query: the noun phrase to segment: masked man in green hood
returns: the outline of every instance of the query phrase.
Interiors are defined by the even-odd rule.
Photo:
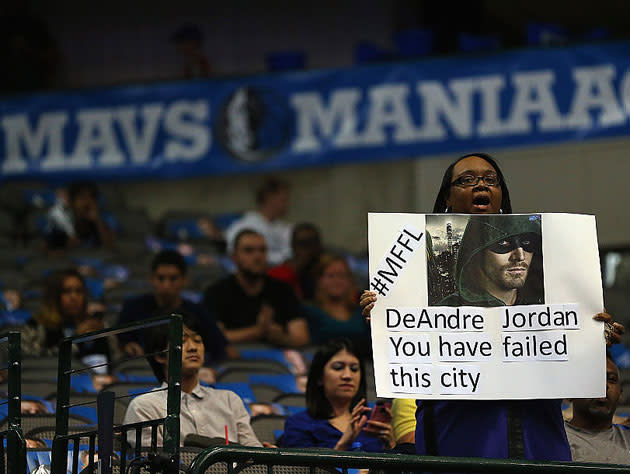
[[[544,296],[540,215],[488,215],[470,217],[462,239],[455,270],[455,280],[457,291],[443,299],[439,304],[445,306],[475,306],[488,307],[512,305],[544,303]]]

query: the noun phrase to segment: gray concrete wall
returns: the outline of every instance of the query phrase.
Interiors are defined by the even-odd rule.
[[[567,212],[596,214],[601,245],[630,244],[630,221],[626,218],[629,193],[630,160],[626,157],[630,144],[630,137],[515,149],[487,150],[498,159],[508,182],[515,212]],[[321,227],[328,244],[358,251],[366,249],[366,212],[430,212],[445,169],[457,154],[445,156],[408,160],[296,170],[277,174],[291,182],[293,190],[289,221],[312,221]],[[120,184],[121,190],[130,206],[147,208],[154,219],[169,210],[195,210],[213,213],[239,211],[253,207],[253,191],[263,178],[259,174],[234,177],[197,178],[168,181],[137,182]]]

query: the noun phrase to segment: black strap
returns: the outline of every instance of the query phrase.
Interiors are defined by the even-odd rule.
[[[423,410],[424,410],[423,416],[424,432],[425,454],[432,456],[437,456],[438,454],[437,440],[435,422],[435,416],[434,403],[431,399],[427,401],[422,401]]]
[[[508,446],[508,457],[512,459],[525,459],[525,452],[522,419],[520,407],[517,401],[507,401],[507,424]]]

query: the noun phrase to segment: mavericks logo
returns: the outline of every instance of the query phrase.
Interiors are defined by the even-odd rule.
[[[215,131],[220,143],[230,155],[240,160],[252,163],[262,161],[271,157],[281,151],[288,143],[292,135],[293,121],[292,113],[284,96],[271,89],[245,86],[238,89],[230,95],[220,110]]]

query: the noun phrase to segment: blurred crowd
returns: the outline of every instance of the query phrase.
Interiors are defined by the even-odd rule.
[[[346,253],[328,253],[317,225],[305,222],[292,225],[284,220],[290,201],[290,187],[285,181],[268,177],[254,194],[255,207],[249,211],[215,219],[208,215],[175,215],[154,226],[143,212],[125,210],[123,206],[109,206],[95,183],[87,181],[75,182],[65,187],[23,189],[24,206],[6,206],[4,210],[6,250],[0,252],[5,263],[0,274],[2,293],[0,324],[4,329],[19,327],[23,330],[23,349],[32,355],[53,355],[62,338],[174,312],[192,312],[214,331],[209,337],[213,342],[208,361],[210,365],[228,357],[239,357],[230,345],[237,343],[265,343],[281,347],[305,347],[338,336],[351,337],[369,352],[369,329],[363,322],[359,311],[357,284],[363,285],[366,278],[366,261]],[[107,358],[121,354],[138,355],[142,353],[140,338],[121,337],[119,341],[102,347],[82,347],[79,356],[85,357],[97,354]],[[29,243],[16,249],[24,235]],[[20,223],[32,224],[31,229],[20,229]]]

